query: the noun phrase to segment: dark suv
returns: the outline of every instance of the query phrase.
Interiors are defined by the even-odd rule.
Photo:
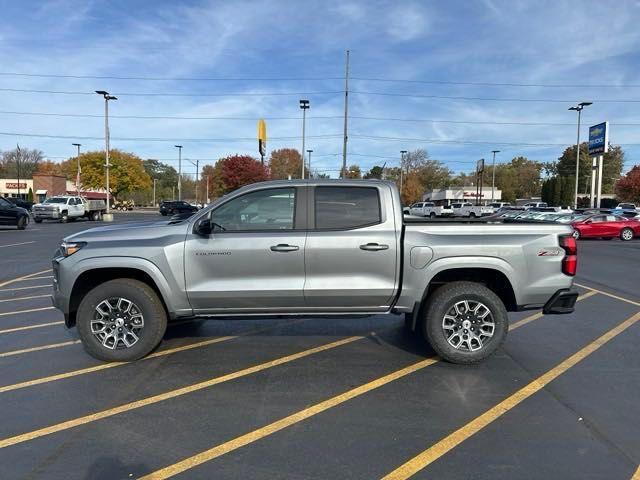
[[[29,222],[29,212],[25,209],[17,206],[5,198],[0,197],[0,225],[15,225],[20,230],[24,230]]]
[[[159,212],[164,216],[169,215],[188,213],[193,213],[199,210],[198,208],[184,201],[161,201]]]

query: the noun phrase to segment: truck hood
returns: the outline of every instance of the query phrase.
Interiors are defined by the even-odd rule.
[[[164,237],[168,235],[185,235],[189,225],[188,221],[176,222],[169,221],[156,221],[129,223],[97,227],[82,231],[64,238],[64,242],[121,241],[133,241]]]

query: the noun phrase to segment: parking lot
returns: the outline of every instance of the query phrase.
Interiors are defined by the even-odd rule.
[[[50,256],[63,236],[95,226],[94,222],[80,221],[67,224],[52,223],[32,224],[26,230],[0,229],[0,417],[0,479],[226,478],[302,479],[383,478],[511,479],[515,478],[610,479],[640,478],[640,355],[640,241],[581,241],[577,283],[582,294],[572,315],[544,316],[534,312],[510,313],[511,331],[503,348],[488,361],[473,367],[441,363],[424,343],[404,332],[402,316],[372,316],[354,319],[294,318],[184,322],[169,327],[164,341],[154,354],[133,364],[102,363],[85,354],[74,332],[64,328],[62,315],[50,306]],[[116,214],[116,222],[161,220],[159,214]]]

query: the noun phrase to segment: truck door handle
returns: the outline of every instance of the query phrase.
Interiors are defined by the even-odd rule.
[[[284,244],[279,244],[277,245],[269,247],[271,251],[280,252],[290,252],[299,250],[299,246]]]
[[[360,245],[359,249],[370,251],[375,251],[386,250],[390,247],[387,245],[375,243],[368,243],[366,244]]]

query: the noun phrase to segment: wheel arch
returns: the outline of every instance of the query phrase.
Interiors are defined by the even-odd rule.
[[[82,300],[88,292],[97,286],[111,280],[119,278],[130,278],[143,282],[155,291],[162,303],[169,318],[174,318],[176,309],[169,301],[171,289],[165,279],[155,265],[143,265],[147,261],[142,260],[143,264],[133,258],[127,258],[127,266],[120,264],[104,265],[97,265],[92,262],[85,265],[79,265],[81,273],[75,279],[69,295],[69,302],[68,315],[65,315],[67,327],[75,326],[76,319],[76,313]]]

